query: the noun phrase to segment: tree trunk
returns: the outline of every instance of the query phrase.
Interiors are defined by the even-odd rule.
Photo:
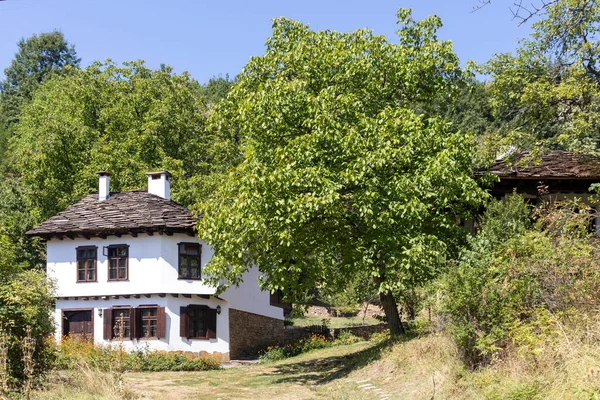
[[[400,315],[399,315],[396,301],[391,291],[388,290],[387,292],[380,292],[380,301],[385,313],[390,330],[391,335],[393,336],[405,334],[404,328],[401,322]]]

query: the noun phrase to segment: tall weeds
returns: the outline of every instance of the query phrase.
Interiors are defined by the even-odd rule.
[[[36,348],[36,344],[35,340],[32,336],[32,330],[30,326],[26,326],[25,335],[21,340],[22,352],[22,358],[24,371],[23,394],[25,399],[29,400],[33,384],[35,369],[34,353]]]
[[[9,337],[3,326],[0,323],[0,396],[7,395],[9,388],[9,379],[10,377],[8,361],[8,345]]]

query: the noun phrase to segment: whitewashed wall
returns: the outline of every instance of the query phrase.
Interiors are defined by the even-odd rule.
[[[259,272],[255,267],[244,276],[244,282],[238,287],[231,287],[217,298],[211,297],[209,301],[193,295],[191,299],[180,296],[176,299],[172,294],[215,295],[215,289],[205,284],[203,280],[178,280],[178,242],[197,242],[202,244],[202,268],[206,265],[213,254],[213,249],[192,237],[182,234],[174,234],[173,236],[159,235],[150,236],[146,235],[101,238],[65,240],[53,239],[47,242],[47,266],[48,276],[57,284],[56,297],[78,297],[78,300],[57,300],[56,307],[57,336],[62,335],[61,309],[82,308],[94,308],[94,338],[99,343],[103,343],[102,334],[103,324],[97,312],[97,308],[108,308],[119,305],[136,307],[140,305],[155,304],[166,307],[168,338],[159,340],[141,340],[140,343],[148,343],[154,348],[193,351],[210,351],[227,352],[229,343],[228,310],[232,308],[283,320],[283,309],[269,305],[270,294],[257,286]],[[217,340],[208,341],[196,340],[189,340],[179,337],[179,307],[190,304],[205,304],[214,308],[219,303],[223,309],[217,320]],[[115,244],[129,244],[129,281],[108,281],[108,268],[107,257],[102,255],[102,247]],[[97,273],[97,282],[77,282],[76,248],[80,246],[98,246]],[[109,296],[166,293],[164,298],[153,296],[149,299],[143,296],[139,299],[131,298],[111,299]],[[138,340],[126,342],[127,347],[138,346]],[[95,297],[107,296],[109,300],[91,300]],[[84,301],[81,297],[89,298]]]
[[[53,239],[47,242],[47,268],[49,277],[57,280],[57,297],[76,296],[95,296],[125,294],[166,293],[214,294],[214,288],[205,285],[203,281],[178,280],[178,242],[197,242],[202,244],[202,267],[209,261],[213,253],[212,249],[192,237],[182,234],[176,234],[172,236],[160,235],[149,236],[144,234],[137,237],[125,235],[120,238],[110,236],[106,239],[94,238],[87,240],[82,238],[61,240]],[[108,266],[107,257],[102,255],[103,246],[122,244],[129,245],[129,281],[108,281]],[[80,246],[98,246],[97,273],[97,282],[77,282],[76,269],[76,249]]]
[[[81,300],[57,300],[54,315],[56,327],[56,340],[60,341],[62,333],[62,310],[89,308],[93,308],[94,340],[96,344],[103,345],[122,342],[125,349],[130,350],[148,347],[154,350],[177,350],[197,352],[201,351],[227,353],[229,352],[229,308],[226,301],[214,298],[204,299],[195,296],[191,298],[175,297],[168,295],[163,298],[156,296],[149,298],[143,296],[139,299],[132,298],[128,299],[92,300],[85,301]],[[103,340],[103,333],[104,311],[101,318],[97,310],[118,306],[126,306],[137,307],[142,305],[151,305],[164,306],[166,315],[166,338],[158,339],[143,339],[125,340],[117,342]],[[189,339],[180,337],[180,320],[179,315],[180,307],[191,304],[206,305],[215,309],[217,305],[221,305],[221,314],[217,316],[217,338],[209,340]]]

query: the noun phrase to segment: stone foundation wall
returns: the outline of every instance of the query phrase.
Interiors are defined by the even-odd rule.
[[[230,350],[229,357],[233,360],[245,357],[256,356],[259,350],[262,350],[272,345],[282,344],[284,341],[284,322],[281,320],[234,309],[229,309]]]

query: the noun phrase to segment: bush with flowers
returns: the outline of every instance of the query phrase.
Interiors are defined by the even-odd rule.
[[[103,371],[109,371],[120,369],[139,372],[144,371],[158,372],[163,371],[194,371],[219,369],[221,364],[219,357],[207,355],[197,357],[192,354],[179,351],[153,351],[147,346],[141,347],[131,352],[124,351],[118,346],[98,346],[91,342],[66,337],[61,340],[60,345],[49,338],[48,343],[54,350],[57,369],[68,369],[75,368],[83,362],[96,369]]]
[[[269,346],[266,350],[259,352],[259,357],[261,361],[276,361],[291,357],[317,349],[329,347],[333,345],[332,341],[327,339],[324,335],[320,335],[313,333],[310,337],[302,339],[294,343],[278,346]]]

